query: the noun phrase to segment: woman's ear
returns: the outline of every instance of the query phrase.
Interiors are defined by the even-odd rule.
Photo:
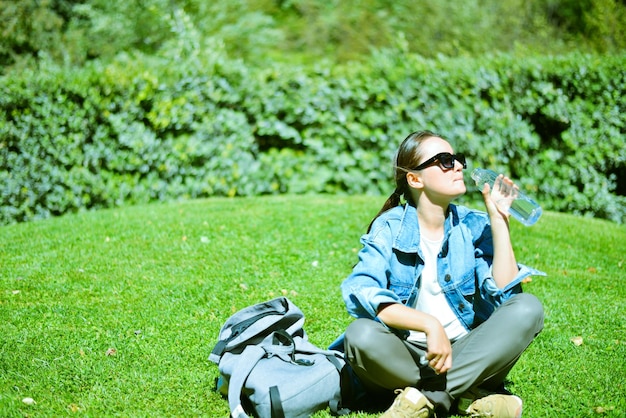
[[[421,177],[418,173],[412,172],[407,172],[406,176],[409,187],[416,189],[420,189],[423,187],[423,183]]]

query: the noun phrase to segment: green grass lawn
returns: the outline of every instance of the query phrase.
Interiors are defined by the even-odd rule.
[[[131,417],[227,417],[227,403],[212,390],[218,368],[207,360],[221,325],[237,309],[281,295],[289,296],[307,315],[305,327],[312,342],[326,347],[350,322],[339,293],[339,285],[356,261],[360,236],[385,199],[378,197],[284,196],[276,197],[203,200],[82,213],[44,221],[0,227],[0,417],[114,416]],[[518,260],[548,273],[525,285],[525,291],[537,295],[544,303],[546,314],[545,329],[512,371],[510,389],[524,398],[526,417],[626,416],[626,227],[598,220],[547,212],[535,226],[528,228],[512,220],[512,230]],[[35,403],[27,406],[22,399],[31,397]],[[580,346],[571,341],[577,336],[583,340]],[[330,416],[323,411],[315,416]]]

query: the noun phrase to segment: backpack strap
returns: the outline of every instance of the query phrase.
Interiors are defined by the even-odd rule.
[[[271,408],[271,418],[285,418],[284,411],[282,405],[282,401],[280,397],[280,393],[277,386],[273,386],[269,388],[269,392]]]
[[[337,359],[336,354],[331,353],[327,353],[326,358],[337,368],[340,378],[340,392],[338,396],[330,400],[329,405],[331,411],[333,415],[339,416],[346,415],[350,414],[352,411],[344,405],[344,401],[342,398],[346,391],[344,380],[345,366]]]
[[[303,360],[297,360],[295,356],[296,340],[303,341],[301,337],[294,338],[283,330],[278,330],[273,333],[272,344],[265,350],[270,354],[279,355],[283,360],[287,360],[283,355],[286,348],[289,352],[289,357],[293,363],[305,366],[310,366],[314,363],[308,363]],[[343,356],[340,352],[329,350],[324,350],[308,344],[307,348],[303,348],[299,351],[314,354],[323,354],[329,362],[334,365],[340,378],[340,385],[345,385],[343,377],[345,370],[345,365],[337,358]],[[340,391],[337,396],[329,401],[329,406],[333,415],[337,416],[350,414],[351,410],[343,405],[342,397],[346,389],[342,386]],[[277,387],[275,397],[272,397],[271,387],[270,392],[270,397],[272,405],[272,413],[274,414],[275,402],[277,403],[276,407],[282,412],[280,396]],[[272,418],[284,418],[283,415],[272,415]]]
[[[233,372],[229,382],[228,391],[228,400],[232,418],[249,418],[241,404],[241,394],[246,380],[251,371],[261,358],[265,356],[265,350],[261,347],[253,345],[249,345],[244,350],[240,358],[241,359],[236,368]]]

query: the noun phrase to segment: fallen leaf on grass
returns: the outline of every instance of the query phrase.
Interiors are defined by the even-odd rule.
[[[285,296],[285,297],[289,295],[293,297],[297,296],[298,294],[295,290],[281,289],[280,292],[281,295]],[[271,291],[270,290],[269,294],[272,298],[273,297],[277,294],[275,292]]]
[[[603,414],[610,411],[612,411],[616,408],[613,406],[609,407],[605,407],[599,406],[593,409],[598,414]]]
[[[114,348],[110,348],[105,352],[106,356],[115,356],[117,354],[117,350]]]
[[[32,405],[36,404],[35,400],[33,398],[27,397],[22,399],[22,402],[27,405]]]
[[[581,346],[583,343],[583,337],[579,336],[577,336],[570,339],[570,341],[576,346]]]

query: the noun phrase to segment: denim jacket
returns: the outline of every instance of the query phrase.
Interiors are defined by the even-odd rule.
[[[420,290],[420,279],[424,264],[420,243],[420,233],[416,208],[407,204],[393,208],[379,216],[374,222],[370,231],[361,238],[363,247],[359,254],[359,260],[352,272],[341,285],[342,294],[349,313],[353,316],[376,319],[380,304],[400,303],[413,307]],[[437,265],[439,283],[450,306],[466,329],[470,330],[488,318],[497,306],[521,291],[521,281],[531,275],[544,275],[546,274],[518,263],[519,272],[513,281],[501,290],[492,277],[493,244],[488,215],[484,212],[469,209],[462,206],[450,205],[444,228],[444,238]]]

